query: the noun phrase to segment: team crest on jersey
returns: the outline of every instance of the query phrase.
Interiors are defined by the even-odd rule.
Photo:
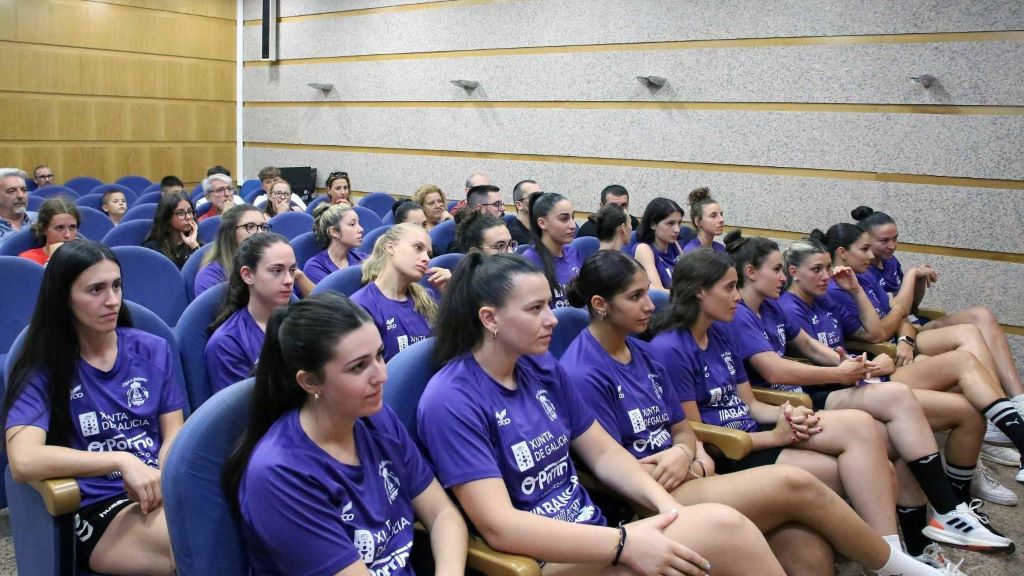
[[[389,502],[393,504],[398,495],[400,484],[399,478],[394,473],[392,469],[390,460],[382,460],[379,466],[379,474],[383,480],[386,492]]]
[[[657,374],[648,374],[648,377],[652,386],[654,392],[658,399],[662,399],[663,391],[662,385],[660,384],[659,379]]]
[[[725,363],[730,375],[735,375],[736,373],[733,358],[731,352],[727,351],[721,354],[721,356],[724,363]]]
[[[618,399],[624,399],[624,395],[623,390],[621,385],[617,385],[616,387],[617,395]]]
[[[375,544],[374,537],[371,531],[363,529],[356,529],[353,533],[353,543],[361,558],[364,564],[368,565],[374,560],[375,554]]]
[[[787,340],[786,339],[785,328],[785,324],[777,324],[777,330],[779,342],[784,344]]]
[[[558,419],[558,415],[554,405],[551,401],[546,390],[541,390],[536,393],[537,400],[539,401],[548,417],[551,421],[555,421]]]
[[[128,380],[122,384],[122,388],[127,388],[126,393],[128,404],[133,407],[140,407],[145,404],[149,397],[149,393],[145,385],[148,380],[145,378],[138,377]]]

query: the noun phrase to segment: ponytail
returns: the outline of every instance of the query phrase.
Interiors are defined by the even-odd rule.
[[[553,256],[543,241],[543,232],[538,223],[539,218],[546,217],[557,203],[565,199],[565,197],[557,193],[540,192],[531,196],[529,204],[530,227],[534,240],[534,249],[540,258],[542,266],[542,271],[547,279],[553,295],[560,289],[555,273]]]
[[[670,305],[655,318],[652,331],[655,334],[666,330],[685,329],[692,327],[699,317],[701,304],[698,296],[701,290],[709,290],[735,265],[729,255],[709,249],[702,249],[685,254],[678,259],[672,275],[672,285],[670,299]]]

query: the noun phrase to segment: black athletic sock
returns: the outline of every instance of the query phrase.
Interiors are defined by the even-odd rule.
[[[907,463],[909,469],[915,478],[934,509],[941,514],[945,514],[954,509],[959,502],[953,488],[945,474],[939,454],[936,452]]]
[[[973,479],[976,466],[968,468],[954,465],[947,462],[945,468],[946,475],[958,498],[958,502],[970,503],[971,498],[970,489]]]
[[[897,507],[898,522],[901,530],[905,547],[908,554],[915,557],[921,555],[926,547],[931,541],[921,533],[926,526],[927,520],[926,506],[919,507]]]
[[[1024,421],[1022,421],[1022,417],[1015,404],[1006,398],[1002,398],[985,407],[983,412],[987,419],[999,428],[1011,441],[1018,450],[1024,452]]]

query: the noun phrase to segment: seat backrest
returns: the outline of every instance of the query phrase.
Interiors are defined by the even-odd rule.
[[[655,306],[655,313],[660,312],[665,307],[669,305],[670,299],[669,292],[657,290],[652,290],[648,292],[651,299]]]
[[[27,210],[30,211],[37,212],[44,202],[45,198],[40,197],[34,194],[30,194],[27,200]]]
[[[364,232],[363,240],[360,246],[359,250],[369,255],[372,253],[374,246],[378,238],[384,234],[390,229],[391,225],[383,225],[372,230]]]
[[[0,241],[0,255],[5,256],[17,256],[23,252],[41,246],[35,235],[31,227],[27,226],[16,232],[7,234]]]
[[[323,249],[317,240],[314,232],[307,232],[289,240],[295,255],[297,267],[302,269],[306,261]]]
[[[344,294],[349,297],[362,287],[362,283],[361,279],[362,271],[361,266],[349,266],[333,272],[324,278],[317,284],[312,293],[314,295],[328,291],[332,291]]]
[[[0,278],[5,279],[0,284],[0,354],[7,352],[22,329],[28,325],[34,311],[45,268],[30,260],[13,256],[0,256]]]
[[[30,194],[33,196],[46,199],[61,196],[67,197],[72,199],[76,199],[85,193],[80,193],[76,190],[65,186],[52,185],[37,189]]]
[[[136,198],[134,204],[134,205],[151,203],[158,204],[162,196],[162,193],[157,183],[157,189],[154,191],[143,192]]]
[[[222,216],[218,215],[206,219],[198,223],[198,227],[197,238],[199,242],[206,244],[214,241],[218,232]]]
[[[121,246],[141,246],[149,232],[153,221],[152,220],[137,220],[123,221],[108,232],[102,239],[102,243],[110,247]]]
[[[162,254],[153,250],[137,246],[120,246],[112,248],[121,265],[123,292],[126,298],[144,306],[156,314],[169,326],[174,326],[188,303],[182,276],[175,264]]]
[[[437,225],[429,231],[433,249],[433,253],[438,254],[445,253],[454,240],[455,236],[455,224],[454,220],[447,220]]]
[[[390,226],[394,224],[395,216],[393,211],[389,211],[381,218],[382,226]]]
[[[383,217],[386,213],[390,212],[395,200],[391,195],[383,192],[373,192],[362,198],[358,202],[358,206],[367,208],[375,212],[379,217]]]
[[[521,255],[531,248],[532,244],[521,244],[517,246],[516,250],[516,254]]]
[[[161,191],[161,185],[158,181],[146,187],[142,192],[143,194],[152,192],[157,191]]]
[[[78,196],[89,193],[95,187],[104,184],[101,180],[91,177],[87,177],[83,176],[70,179],[64,183],[64,187],[74,190]]]
[[[319,205],[326,201],[329,198],[325,195],[321,195],[316,197],[307,204],[306,212],[311,215],[313,215],[315,208]]]
[[[251,202],[253,198],[259,195],[259,192],[262,192],[262,183],[257,179],[250,179],[243,182],[241,189],[239,193],[247,202]]]
[[[158,207],[158,203],[136,203],[130,207],[122,218],[122,222],[133,220],[143,220],[152,221],[156,213]]]
[[[206,344],[209,338],[207,328],[214,320],[224,301],[228,288],[227,283],[221,283],[207,290],[194,299],[185,309],[174,328],[175,336],[180,344],[186,387],[193,411],[199,407],[211,394],[208,375],[204,355]]]
[[[590,324],[590,315],[585,309],[569,307],[555,309],[554,314],[558,322],[553,332],[549,350],[556,358],[560,358],[580,332]]]
[[[517,214],[514,212],[510,213],[507,213],[502,216],[503,220],[506,224],[507,225],[511,225],[513,221],[517,218]]]
[[[579,255],[579,258],[581,262],[585,261],[588,257],[600,249],[600,242],[597,237],[588,236],[574,238],[571,244],[576,250]]]
[[[190,194],[190,200],[194,205],[200,198],[204,196],[202,185],[201,181],[200,183],[197,183]]]
[[[103,194],[93,194],[91,193],[78,197],[75,201],[76,206],[81,207],[88,207],[99,210],[102,208]]]
[[[696,237],[696,231],[692,228],[688,226],[681,226],[677,239],[680,246],[683,246],[690,242],[692,239]]]
[[[303,212],[285,212],[272,217],[269,221],[273,232],[290,239],[313,230],[313,217]]]
[[[419,400],[427,384],[436,371],[433,361],[435,338],[431,337],[413,344],[396,355],[387,363],[387,381],[383,389],[382,396],[384,402],[391,407],[413,437],[416,438],[416,412]]]
[[[464,256],[462,253],[448,253],[432,258],[429,263],[429,267],[437,267],[444,268],[450,271],[454,271],[457,266]]]
[[[120,184],[101,184],[89,190],[88,194],[102,194],[109,190],[113,189],[122,192],[125,196],[127,204],[128,206],[132,206],[138,196],[138,192],[131,188]]]
[[[208,401],[189,418],[176,437],[167,457],[161,480],[165,512],[178,576],[194,576],[216,574],[227,576],[248,574],[249,569],[240,526],[221,487],[222,468],[247,426],[253,383],[251,378],[224,389]]]
[[[114,224],[105,213],[97,209],[85,206],[78,207],[80,217],[79,228],[79,233],[86,238],[98,242],[109,232],[114,228]]]
[[[185,285],[186,297],[187,301],[190,302],[195,298],[195,279],[202,267],[201,263],[206,253],[212,248],[213,244],[207,243],[191,254],[183,266],[180,272]]]
[[[374,211],[368,208],[361,206],[355,206],[354,210],[358,213],[360,226],[364,229],[364,233],[375,229],[381,226],[382,224],[380,216]]]
[[[133,190],[138,194],[140,194],[153,183],[150,180],[144,177],[132,175],[119,178],[115,183],[129,188]]]

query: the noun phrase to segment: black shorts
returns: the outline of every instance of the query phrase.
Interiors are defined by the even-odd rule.
[[[76,555],[78,567],[88,571],[90,558],[96,545],[115,517],[125,508],[135,503],[123,492],[79,509],[74,516],[74,529],[76,540]]]
[[[723,474],[775,464],[784,447],[773,447],[751,452],[741,460],[731,460],[723,454],[714,446],[705,445],[707,452],[714,459],[716,473]],[[758,431],[769,431],[775,427],[771,424],[758,424]]]

